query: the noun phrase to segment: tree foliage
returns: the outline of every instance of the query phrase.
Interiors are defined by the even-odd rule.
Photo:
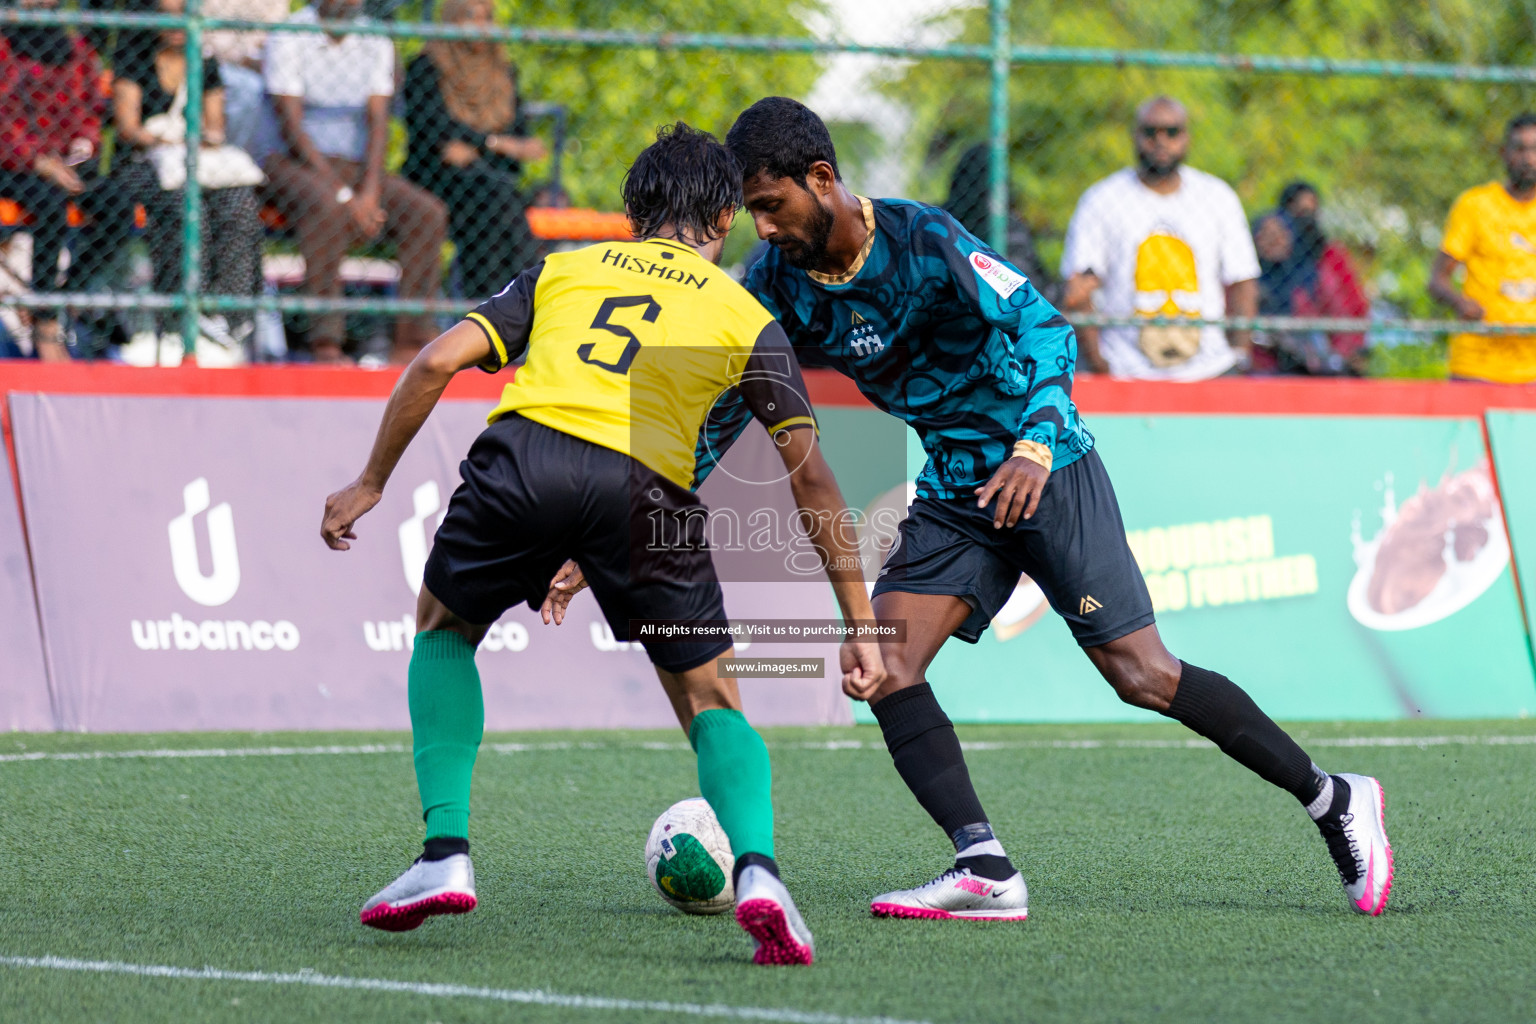
[[[564,184],[575,204],[617,210],[621,177],[634,156],[653,139],[657,126],[680,119],[722,136],[741,110],[766,94],[806,94],[818,76],[821,62],[814,56],[671,51],[650,49],[516,45],[511,52],[518,65],[521,95],[525,100],[559,103],[569,112],[569,130],[563,168]],[[805,37],[805,18],[822,10],[821,0],[738,0],[729,4],[702,5],[685,0],[496,0],[496,21],[525,27],[670,32],[711,32]]]

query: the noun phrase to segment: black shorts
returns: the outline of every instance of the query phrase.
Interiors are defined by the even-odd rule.
[[[1128,543],[1112,485],[1096,450],[1051,473],[1034,516],[1011,528],[994,529],[992,508],[978,508],[975,499],[918,499],[912,504],[897,541],[880,572],[873,593],[898,592],[962,596],[974,611],[953,635],[974,644],[1017,587],[1021,572],[1038,584],[1053,609],[1067,621],[1079,645],[1089,648],[1110,642],[1153,623],[1154,617],[1150,596]]]
[[[424,586],[454,614],[472,624],[489,625],[519,601],[538,610],[554,574],[567,558],[577,560],[616,639],[629,640],[631,619],[726,620],[722,592],[707,547],[702,543],[649,544],[660,516],[686,530],[704,508],[696,495],[625,455],[512,414],[495,421],[478,437],[460,468],[462,482],[453,495],[426,564]],[[653,664],[677,673],[702,665],[732,647],[730,639],[644,643]]]

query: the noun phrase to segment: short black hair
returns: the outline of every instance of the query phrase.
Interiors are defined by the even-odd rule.
[[[638,239],[654,238],[667,224],[675,228],[681,241],[698,246],[721,236],[715,224],[723,210],[741,208],[743,176],[733,155],[712,135],[680,121],[657,129],[656,140],[638,156],[623,177],[622,200]]]
[[[1284,186],[1279,195],[1278,206],[1282,210],[1288,208],[1295,199],[1304,194],[1309,193],[1320,198],[1318,191],[1311,183],[1304,180],[1295,180]]]
[[[726,143],[741,166],[744,180],[766,172],[770,178],[791,178],[803,185],[814,162],[824,161],[832,167],[835,176],[840,180],[835,150],[828,130],[819,116],[798,101],[785,97],[770,97],[759,100],[740,114],[727,134]]]
[[[1504,138],[1506,143],[1512,138],[1514,134],[1522,129],[1536,127],[1536,113],[1527,111],[1516,116],[1509,121],[1505,129]]]

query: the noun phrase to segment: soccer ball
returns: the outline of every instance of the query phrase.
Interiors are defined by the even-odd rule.
[[[651,829],[646,846],[646,868],[651,883],[664,900],[681,911],[691,914],[716,914],[732,909],[735,899],[731,877],[734,863],[729,841],[709,804],[702,798],[696,797],[677,802],[660,815]]]

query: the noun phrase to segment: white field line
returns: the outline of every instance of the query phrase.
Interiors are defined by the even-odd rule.
[[[164,749],[109,751],[33,752],[0,755],[0,762],[14,762],[48,760],[64,761],[160,758],[210,758],[315,755],[373,754],[409,752],[411,748],[401,744],[374,745],[294,747],[242,747],[195,749]]]
[[[466,998],[576,1010],[602,1010],[633,1014],[638,1012],[798,1024],[918,1024],[886,1017],[850,1017],[827,1013],[756,1007],[635,1000],[554,993],[541,990],[522,990],[325,975],[307,969],[291,973],[276,973],[224,970],[211,967],[193,968],[73,959],[50,956],[36,957],[0,956],[0,966],[203,981],[227,981],[279,985],[294,985],[427,996]]]
[[[411,752],[411,747],[403,744],[375,744],[350,746],[189,748],[175,748],[105,751],[35,752],[0,754],[0,763],[43,761],[78,761],[131,759],[182,759],[333,755],[401,754]],[[1336,748],[1471,746],[1536,746],[1536,734],[1479,736],[1459,735],[1304,738],[1301,742],[1305,747]],[[1202,738],[1180,739],[1096,739],[1017,741],[965,741],[960,746],[968,751],[1027,750],[1158,749],[1215,749],[1214,744]],[[532,743],[486,743],[481,750],[500,754],[576,750],[642,750],[676,752],[690,750],[688,743],[651,741],[636,743],[562,742]],[[834,741],[769,744],[770,749],[825,750],[886,750],[883,741],[838,740]]]

